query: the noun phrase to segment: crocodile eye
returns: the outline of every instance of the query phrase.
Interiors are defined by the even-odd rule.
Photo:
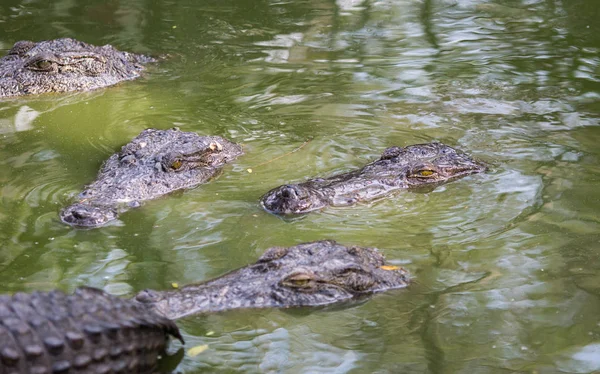
[[[427,169],[422,169],[410,175],[410,177],[423,178],[427,178],[436,177],[434,176],[438,173],[434,171]]]
[[[181,160],[176,160],[172,162],[171,167],[172,169],[177,170],[181,168],[182,164],[183,164]]]
[[[46,71],[50,71],[52,69],[53,63],[52,61],[45,59],[41,59],[32,63],[29,67],[33,69],[34,70]]]
[[[47,60],[42,60],[36,63],[36,67],[37,67],[43,70],[49,69],[52,65],[52,62],[51,62]]]
[[[288,280],[296,286],[302,287],[307,285],[310,283],[310,279],[295,279],[291,280]]]
[[[312,277],[308,274],[302,273],[298,274],[295,274],[286,278],[284,281],[285,284],[292,287],[301,288],[306,288],[310,287],[313,281]]]

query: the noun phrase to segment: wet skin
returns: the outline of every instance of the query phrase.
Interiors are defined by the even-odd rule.
[[[86,91],[113,85],[122,81],[136,79],[144,69],[143,64],[155,61],[152,57],[119,51],[109,45],[99,47],[69,38],[64,38],[39,42],[25,41],[16,42],[6,56],[0,58],[0,98],[54,92]]]
[[[374,293],[393,289],[406,287],[408,283],[405,270],[399,267],[386,264],[383,256],[374,248],[347,247],[332,241],[327,240],[301,244],[290,248],[276,247],[268,249],[255,264],[249,265],[207,282],[195,285],[189,285],[175,291],[159,291],[147,290],[139,293],[135,300],[150,307],[159,314],[174,319],[194,314],[216,312],[241,308],[259,308],[276,307],[283,308],[303,306],[320,306],[349,300]]]
[[[441,143],[430,143],[407,146],[387,148],[379,159],[360,169],[326,178],[318,178],[295,184],[286,184],[273,189],[261,197],[261,206],[269,212],[277,214],[298,214],[311,212],[330,206],[347,206],[380,198],[402,189],[412,189],[431,187],[475,173],[486,171],[484,164],[453,148]]]
[[[235,159],[243,153],[241,146],[219,136],[201,136],[191,132],[184,132],[177,129],[163,130],[147,129],[122,148],[120,152],[113,154],[104,164],[95,181],[80,194],[77,202],[60,211],[60,217],[63,222],[77,227],[97,227],[117,218],[119,213],[140,205],[142,201],[154,199],[174,191],[195,187],[208,181],[220,173],[222,166]]]
[[[61,372],[94,373],[154,373],[157,357],[167,345],[169,335],[183,340],[173,320],[194,314],[217,312],[240,308],[252,308],[312,306],[326,305],[355,299],[378,292],[407,287],[406,270],[386,263],[382,255],[374,248],[346,247],[333,241],[317,241],[287,248],[277,247],[268,249],[257,262],[205,283],[187,286],[175,291],[160,291],[144,290],[129,300],[109,295],[100,290],[86,287],[80,288],[71,296],[58,291],[0,295],[0,368],[7,372],[19,374]]]

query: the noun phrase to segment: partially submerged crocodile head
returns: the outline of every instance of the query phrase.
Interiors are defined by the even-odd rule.
[[[275,247],[266,251],[256,263],[231,272],[221,277],[201,284],[191,285],[172,291],[158,291],[146,290],[139,293],[134,299],[151,307],[154,311],[170,319],[175,319],[198,313],[215,312],[239,308],[251,308],[313,306],[319,306],[349,300],[360,296],[392,289],[405,287],[408,283],[405,270],[399,267],[386,264],[384,258],[375,248],[346,247],[333,241],[318,241],[287,248]]]
[[[88,227],[100,226],[116,218],[119,213],[131,207],[139,206],[142,201],[156,198],[177,190],[195,187],[206,182],[218,174],[224,164],[233,160],[243,153],[241,146],[217,136],[200,136],[191,132],[184,132],[177,129],[163,130],[147,129],[122,148],[120,152],[113,155],[105,162],[95,181],[80,194],[77,202],[61,211],[60,216],[62,221],[73,226]]]
[[[121,81],[138,78],[143,68],[142,64],[154,61],[151,57],[120,51],[109,45],[99,47],[68,38],[64,38],[40,42],[24,41],[16,42],[7,55],[0,59],[0,98],[5,97],[53,92],[86,91],[116,84]]]
[[[420,144],[403,147],[391,147],[386,149],[380,158],[360,169],[326,178],[313,179],[302,183],[282,185],[266,193],[261,199],[261,204],[267,211],[278,214],[296,214],[309,212],[329,206],[346,206],[362,201],[369,201],[386,195],[398,189],[411,189],[438,185],[471,174],[486,171],[486,166],[465,154],[449,146],[437,143]]]

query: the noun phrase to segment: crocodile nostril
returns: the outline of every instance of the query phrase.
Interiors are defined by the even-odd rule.
[[[299,190],[295,186],[289,185],[285,185],[281,190],[281,195],[283,198],[292,199],[298,199],[299,194]]]
[[[89,217],[89,215],[87,211],[83,209],[74,209],[71,213],[72,216],[77,219],[84,219]]]

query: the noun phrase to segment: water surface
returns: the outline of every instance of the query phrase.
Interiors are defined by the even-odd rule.
[[[379,247],[391,263],[407,267],[414,281],[409,288],[378,295],[366,302],[327,309],[235,311],[186,319],[179,323],[189,347],[206,343],[208,350],[195,357],[186,356],[178,367],[179,372],[392,373],[523,373],[588,372],[600,371],[600,189],[600,82],[600,9],[594,0],[535,0],[241,1],[67,1],[4,0],[0,6],[0,49],[7,51],[16,40],[73,37],[94,44],[109,43],[122,50],[170,56],[150,69],[143,79],[95,92],[22,98],[0,101],[0,292],[72,289],[87,284],[123,296],[145,288],[161,289],[207,279],[255,261],[266,248],[329,238],[345,244]],[[173,128],[223,136],[243,144],[247,153],[206,186],[156,200],[122,215],[116,224],[94,230],[76,230],[60,223],[57,214],[94,178],[102,162],[145,128]],[[281,183],[352,170],[376,158],[386,148],[436,140],[455,146],[492,165],[489,172],[450,183],[428,193],[400,192],[391,198],[347,208],[330,209],[294,220],[283,220],[260,210],[258,197]]]

